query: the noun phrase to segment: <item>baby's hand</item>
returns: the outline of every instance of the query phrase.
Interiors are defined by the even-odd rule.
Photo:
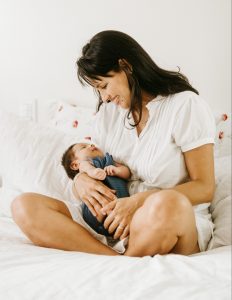
[[[89,169],[88,174],[89,176],[95,179],[102,180],[104,180],[106,176],[106,172],[103,169],[99,168],[95,168],[90,170]]]
[[[116,176],[118,174],[117,169],[118,168],[112,165],[109,166],[107,166],[104,168],[104,172],[105,171],[107,175],[112,176]]]

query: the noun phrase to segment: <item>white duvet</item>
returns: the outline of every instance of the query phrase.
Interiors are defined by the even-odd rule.
[[[54,299],[58,300],[91,299],[147,299],[208,300],[231,300],[231,245],[187,257],[173,254],[161,256],[138,258],[130,258],[121,256],[115,257],[86,254],[77,252],[70,252],[33,246],[13,222],[11,218],[0,217],[0,300],[32,300],[36,299],[49,300]]]

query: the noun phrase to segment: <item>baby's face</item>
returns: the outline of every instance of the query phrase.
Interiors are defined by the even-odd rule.
[[[82,160],[86,160],[88,158],[93,158],[97,156],[101,156],[100,157],[104,156],[103,152],[99,149],[93,144],[81,143],[79,143],[74,146],[73,147],[72,149],[76,159],[82,161]]]

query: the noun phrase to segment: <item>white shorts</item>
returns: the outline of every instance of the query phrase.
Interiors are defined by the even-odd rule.
[[[120,254],[122,254],[125,252],[127,243],[128,243],[128,238],[126,238],[120,241],[115,242],[112,238],[103,236],[104,235],[99,234],[90,227],[84,220],[82,214],[82,203],[78,202],[75,203],[66,201],[62,201],[67,207],[71,215],[73,220],[82,226],[86,229],[98,240],[104,244],[110,247]]]
[[[115,250],[117,252],[121,254],[125,252],[127,243],[129,238],[126,238],[121,241],[116,242],[111,238],[106,237],[94,231],[84,220],[82,214],[82,208],[80,202],[75,202],[62,201],[67,207],[71,215],[73,220],[85,228],[99,241]],[[213,223],[208,209],[210,204],[206,203],[207,204],[203,204],[196,206],[194,206],[194,210],[197,230],[198,232],[198,241],[199,247],[201,252],[206,251],[209,242],[213,235],[214,224]]]

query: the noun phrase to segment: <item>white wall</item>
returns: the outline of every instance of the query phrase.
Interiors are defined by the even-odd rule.
[[[95,98],[93,92],[87,88],[83,89],[77,80],[76,75],[75,62],[80,53],[82,47],[96,32],[107,29],[114,29],[123,31],[133,36],[150,54],[159,65],[164,68],[176,69],[176,66],[180,66],[181,70],[215,110],[230,110],[231,88],[231,0],[145,0],[141,1],[129,0],[82,0],[0,0],[0,105],[11,111],[18,112],[20,108],[20,104],[32,99],[38,99],[40,109],[55,100],[68,100],[79,103],[85,103],[89,106],[95,106]],[[45,116],[40,116],[41,120]]]

